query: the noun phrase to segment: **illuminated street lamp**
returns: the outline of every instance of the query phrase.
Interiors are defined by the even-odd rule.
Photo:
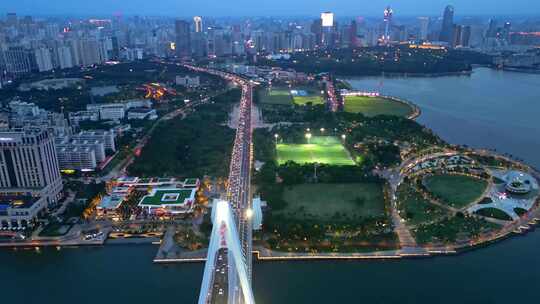
[[[344,134],[342,134],[341,137],[344,142],[346,139],[346,135]]]
[[[320,130],[322,134],[323,133],[325,132],[325,128],[321,128]]]
[[[277,142],[279,137],[279,136],[276,132],[276,134],[274,134],[275,142],[277,146]]]
[[[308,142],[308,144],[310,144],[310,140],[312,136],[312,134],[310,133],[306,133],[305,136]]]

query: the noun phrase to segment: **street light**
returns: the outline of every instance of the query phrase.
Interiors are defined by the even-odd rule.
[[[276,134],[274,134],[275,142],[277,146],[277,142],[279,137],[279,136],[276,132]]]
[[[342,134],[341,137],[344,142],[346,138],[346,135],[344,134]]]
[[[310,133],[306,133],[305,136],[308,142],[308,144],[310,144],[310,140],[312,136],[312,134]]]
[[[322,134],[323,133],[325,132],[325,128],[321,128],[320,130]]]

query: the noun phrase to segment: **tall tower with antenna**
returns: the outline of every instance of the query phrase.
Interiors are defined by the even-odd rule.
[[[391,7],[389,5],[384,11],[384,25],[385,29],[383,39],[382,39],[384,44],[389,44],[390,40],[390,32],[392,21],[393,15],[393,11]]]

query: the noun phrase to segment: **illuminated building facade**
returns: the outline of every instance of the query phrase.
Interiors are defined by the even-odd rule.
[[[62,187],[62,182],[52,134],[48,131],[40,128],[25,128],[23,129],[0,132],[0,194],[7,195],[22,195],[36,197],[44,197],[46,201],[46,206],[53,205],[58,201],[61,195]]]

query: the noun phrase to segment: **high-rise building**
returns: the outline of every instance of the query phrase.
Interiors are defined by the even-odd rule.
[[[486,35],[487,38],[496,38],[497,36],[498,31],[497,26],[497,21],[494,19],[490,19],[489,24],[489,26]]]
[[[198,16],[195,16],[194,19],[194,24],[195,28],[194,29],[195,33],[199,33],[203,32],[203,28],[202,17]]]
[[[471,26],[464,26],[462,30],[461,45],[464,47],[469,47],[472,33],[472,29]]]
[[[445,8],[442,25],[439,40],[447,43],[452,45],[454,36],[453,32],[454,28],[454,7],[450,5]]]
[[[34,54],[31,50],[27,50],[21,47],[11,47],[3,51],[0,48],[0,57],[2,57],[3,68],[7,73],[12,75],[19,76],[30,72],[35,69],[35,58]]]
[[[391,29],[393,16],[393,11],[392,9],[389,5],[384,11],[384,18],[383,16],[384,27],[383,42],[384,44],[388,44],[390,42],[391,38],[391,32],[390,34]]]
[[[43,72],[50,71],[53,69],[52,59],[50,50],[47,48],[39,48],[34,51],[37,67],[39,72]]]
[[[356,20],[353,20],[350,25],[349,31],[349,35],[350,45],[353,47],[357,47],[358,45],[358,24]]]
[[[460,25],[454,25],[452,42],[451,45],[452,47],[461,46],[462,46],[462,31],[463,27]]]
[[[321,27],[322,25],[321,31],[322,29],[321,45],[325,47],[333,47],[335,43],[334,31],[335,27],[334,18],[334,14],[330,12],[325,12],[321,14]]]
[[[191,57],[191,51],[190,24],[183,20],[176,20],[175,25],[176,42],[175,47],[176,55],[179,57]]]
[[[66,46],[61,46],[57,48],[58,64],[60,68],[61,69],[65,69],[72,68],[74,65],[70,48]]]
[[[55,150],[53,136],[49,131],[39,128],[25,128],[5,131],[0,132],[0,193],[5,194],[38,196],[46,198],[47,205],[54,204],[58,201],[61,195],[62,187],[62,182]]]
[[[429,29],[430,19],[429,17],[420,17],[418,18],[419,22],[419,34],[418,38],[423,41],[428,40]]]
[[[315,44],[317,47],[321,46],[322,40],[322,20],[320,19],[315,19],[312,24],[311,27],[311,33],[313,33],[315,37]]]
[[[9,26],[17,26],[18,22],[18,18],[16,14],[17,13],[7,13],[6,18],[6,24]]]

